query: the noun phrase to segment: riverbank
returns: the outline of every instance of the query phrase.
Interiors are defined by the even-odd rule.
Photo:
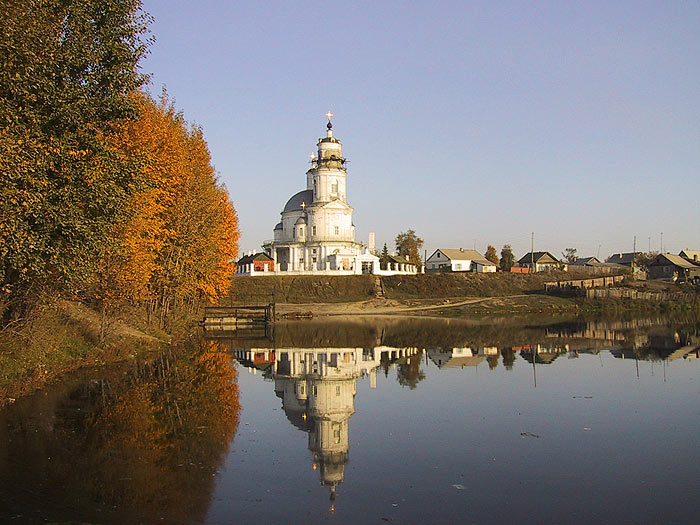
[[[32,321],[16,330],[7,329],[0,334],[0,407],[16,399],[39,390],[48,383],[56,381],[66,373],[86,367],[103,365],[135,358],[163,347],[170,342],[170,337],[161,331],[147,328],[142,315],[135,311],[125,312],[121,319],[116,319],[110,323],[107,338],[99,343],[100,319],[97,313],[79,302],[61,300],[36,314]]]
[[[442,317],[454,317],[491,314],[566,313],[579,314],[611,311],[658,312],[698,309],[698,293],[665,282],[630,282],[618,290],[635,290],[634,297],[649,297],[640,300],[624,297],[631,294],[609,294],[591,298],[544,294],[544,282],[580,277],[572,271],[530,275],[502,273],[488,274],[465,273],[449,274],[442,273],[404,276],[381,277],[369,275],[336,277],[318,276],[271,276],[233,279],[230,295],[221,304],[260,304],[275,302],[278,315],[286,318],[349,315],[400,315]]]

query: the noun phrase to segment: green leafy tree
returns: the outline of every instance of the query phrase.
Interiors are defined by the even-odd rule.
[[[399,256],[408,257],[410,261],[418,264],[421,262],[420,251],[423,246],[423,240],[417,236],[414,230],[410,229],[405,232],[399,233],[395,239],[396,249]]]
[[[385,242],[380,256],[380,268],[385,271],[388,267],[389,259],[389,254],[388,250],[387,245]]]
[[[145,37],[149,20],[140,10],[140,0],[28,0],[23,2],[3,2],[0,19],[0,140],[0,286],[3,293],[3,322],[22,317],[36,298],[43,294],[65,291],[76,292],[84,287],[102,253],[113,239],[114,226],[126,219],[128,200],[139,185],[140,159],[126,158],[110,146],[109,138],[114,132],[114,123],[137,114],[131,95],[147,78],[137,70],[137,64],[147,50],[150,41]]]
[[[651,252],[637,252],[635,255],[635,264],[639,267],[644,270],[648,270],[649,265],[652,263],[658,254],[658,252],[653,251]]]
[[[489,245],[484,255],[485,258],[489,261],[493,263],[497,266],[499,265],[499,258],[496,251],[495,247],[491,245]]]
[[[502,271],[510,271],[511,267],[513,267],[515,263],[515,258],[513,253],[512,248],[509,244],[505,244],[501,250],[501,254],[500,267]]]
[[[577,252],[576,248],[566,248],[564,252],[562,252],[562,256],[566,262],[570,263],[574,263],[577,259]]]

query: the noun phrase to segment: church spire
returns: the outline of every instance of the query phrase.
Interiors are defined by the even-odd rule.
[[[328,111],[326,115],[328,119],[327,128],[327,137],[329,137],[329,138],[333,136],[332,129],[332,124],[331,120],[334,115],[331,111]]]

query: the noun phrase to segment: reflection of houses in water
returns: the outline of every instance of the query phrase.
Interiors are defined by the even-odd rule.
[[[431,349],[427,350],[428,357],[441,369],[446,368],[463,368],[466,366],[477,366],[489,356],[498,356],[498,347],[482,347],[474,349],[470,347],[461,347],[463,348],[439,349]]]
[[[308,447],[313,452],[314,468],[320,470],[321,483],[331,489],[331,500],[335,498],[336,487],[344,481],[344,467],[348,460],[349,444],[349,420],[354,412],[354,400],[358,378],[368,375],[371,388],[376,388],[376,372],[380,365],[400,362],[419,351],[414,348],[401,349],[382,346],[371,348],[313,348],[241,349],[233,351],[236,357],[243,365],[265,370],[265,375],[275,380],[275,392],[282,400],[282,407],[289,421],[296,427],[308,433]]]
[[[697,345],[697,339],[688,334],[683,334],[678,332],[674,332],[670,334],[656,334],[650,335],[647,345],[637,346],[632,348],[624,347],[609,350],[614,357],[625,359],[659,360],[672,361],[678,359],[694,359],[700,357],[700,346]]]
[[[636,323],[630,322],[603,323],[593,322],[588,322],[581,326],[578,325],[570,327],[548,327],[546,330],[547,337],[554,338],[559,338],[578,339],[601,342],[607,344],[612,342],[620,344],[625,343],[635,346],[641,346],[647,343],[647,335],[636,331],[641,326],[636,326]]]
[[[564,324],[553,327],[548,327],[546,333],[549,338],[570,339],[570,344],[575,353],[597,353],[601,349],[609,350],[614,357],[648,360],[657,360],[692,359],[698,355],[698,337],[695,329],[669,331],[663,319],[648,319],[605,321],[590,321],[583,323]]]
[[[562,345],[544,346],[540,344],[530,345],[514,346],[512,351],[519,351],[521,357],[531,364],[550,364],[559,356],[569,352],[569,344]]]

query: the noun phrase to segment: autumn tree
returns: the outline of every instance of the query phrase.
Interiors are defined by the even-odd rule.
[[[414,230],[410,229],[405,232],[399,233],[395,239],[396,249],[399,256],[408,257],[409,261],[419,264],[421,263],[420,251],[423,246],[423,240],[417,236]]]
[[[515,262],[515,258],[511,247],[509,244],[505,244],[501,251],[500,269],[507,272],[514,266]]]
[[[6,302],[2,321],[22,317],[32,301],[42,293],[80,290],[86,284],[105,249],[113,239],[114,225],[122,223],[128,215],[127,203],[140,185],[138,160],[121,156],[109,146],[109,138],[115,131],[114,124],[137,113],[137,107],[129,95],[146,80],[137,70],[137,64],[148,48],[146,36],[148,18],[140,11],[140,0],[28,0],[24,2],[3,2],[0,20],[0,52],[3,62],[0,74],[0,285]]]
[[[114,145],[126,156],[144,159],[142,174],[145,184],[129,203],[131,220],[118,228],[119,244],[104,257],[98,278],[101,298],[124,299],[146,305],[149,312],[159,311],[161,321],[177,305],[194,305],[201,299],[213,299],[228,291],[234,268],[233,263],[238,253],[238,230],[237,217],[225,187],[218,182],[202,130],[188,125],[164,91],[158,103],[145,94],[134,95],[140,107],[141,118],[124,123]]]
[[[488,245],[487,249],[484,255],[485,258],[489,261],[493,263],[497,266],[499,265],[499,258],[497,254],[496,249],[492,245]]]

